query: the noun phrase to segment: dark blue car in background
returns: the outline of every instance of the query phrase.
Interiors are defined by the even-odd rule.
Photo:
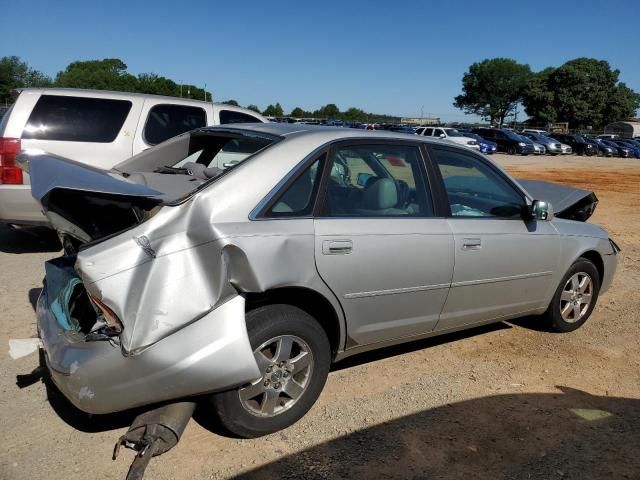
[[[477,140],[478,144],[480,148],[480,152],[484,154],[494,154],[497,150],[497,143],[487,140],[479,135],[468,131],[459,131],[465,136]]]

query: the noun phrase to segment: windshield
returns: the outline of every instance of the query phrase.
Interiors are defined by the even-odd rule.
[[[513,140],[520,141],[524,140],[522,139],[524,138],[509,130],[503,130],[503,133],[509,138]]]

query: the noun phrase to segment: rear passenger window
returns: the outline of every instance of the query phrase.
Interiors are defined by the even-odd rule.
[[[302,172],[277,200],[268,212],[266,216],[273,217],[291,217],[310,216],[312,213],[314,202],[319,184],[323,166],[326,155],[322,156]]]
[[[427,190],[426,183],[421,167],[421,157],[417,147],[402,145],[355,145],[337,149],[330,169],[323,215],[333,217],[401,217],[405,216],[426,217],[433,216],[433,208]]]
[[[131,101],[108,99],[65,96],[42,95],[36,104],[23,131],[22,138],[59,141],[110,143],[115,140],[123,125],[132,106]]]
[[[150,145],[155,145],[183,133],[202,127],[206,126],[206,112],[202,108],[189,106],[166,104],[162,104],[152,107],[149,113],[145,127],[143,137],[146,143]]]
[[[248,123],[254,123],[259,122],[261,123],[259,119],[253,116],[240,112],[228,110],[221,110],[219,114],[220,116],[220,123],[223,124]]]

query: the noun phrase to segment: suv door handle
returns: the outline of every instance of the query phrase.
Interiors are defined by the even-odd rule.
[[[479,238],[464,238],[463,241],[462,249],[467,250],[476,250],[481,248],[481,239]]]
[[[331,255],[350,254],[353,248],[353,244],[351,240],[324,240],[322,246],[322,253],[326,255]]]

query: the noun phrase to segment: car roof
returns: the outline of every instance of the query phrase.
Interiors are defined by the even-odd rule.
[[[332,141],[344,139],[375,139],[386,140],[391,139],[406,140],[450,146],[455,146],[452,142],[432,137],[428,137],[386,130],[366,130],[316,125],[279,123],[272,122],[268,123],[253,123],[231,124],[212,127],[205,127],[198,130],[204,132],[230,131],[230,129],[278,136],[288,138],[306,136],[318,143],[326,143]]]
[[[160,100],[173,103],[182,103],[194,105],[199,105],[213,104],[228,110],[251,113],[252,115],[263,118],[261,114],[242,107],[220,103],[187,98],[149,94],[144,93],[102,90],[71,88],[19,88],[14,90],[19,93],[28,92],[39,93],[43,95],[51,95],[74,96],[97,98],[126,99],[136,98]]]

